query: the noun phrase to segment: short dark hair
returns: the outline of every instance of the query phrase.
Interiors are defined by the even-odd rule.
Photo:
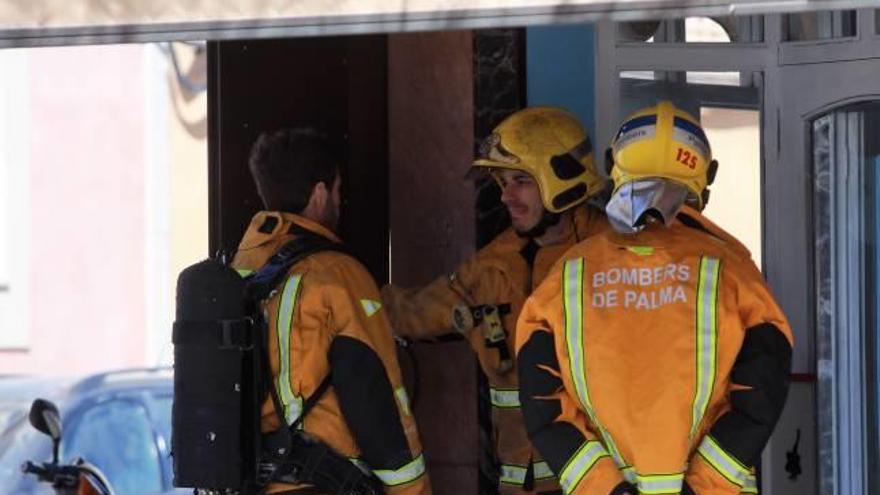
[[[339,161],[327,138],[312,128],[302,128],[285,128],[269,133],[262,133],[252,147],[249,160],[249,168],[265,207],[269,210],[299,213],[306,207],[313,187],[321,181],[330,189],[339,171]]]

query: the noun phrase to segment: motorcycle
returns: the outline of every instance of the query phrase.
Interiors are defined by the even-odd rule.
[[[50,437],[53,443],[53,454],[52,461],[47,463],[37,463],[28,460],[20,467],[24,473],[36,476],[41,482],[50,483],[55,490],[57,495],[115,495],[108,480],[98,468],[81,458],[77,458],[70,464],[59,464],[58,456],[62,433],[61,419],[58,409],[52,402],[42,399],[36,399],[32,404],[28,418],[30,423],[34,428]]]

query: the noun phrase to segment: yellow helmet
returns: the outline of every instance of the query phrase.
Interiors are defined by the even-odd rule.
[[[708,198],[707,186],[712,183],[718,164],[712,160],[711,149],[707,138],[698,121],[689,114],[677,108],[670,101],[662,101],[655,106],[643,109],[631,115],[626,119],[613,139],[610,152],[613,163],[607,164],[616,191],[624,184],[644,179],[659,178],[670,180],[687,188],[689,199],[699,209],[703,208]]]
[[[539,106],[524,109],[512,114],[499,124],[481,146],[481,158],[474,161],[473,166],[479,168],[500,168],[523,171],[531,175],[539,186],[543,205],[550,212],[559,213],[581,203],[603,189],[605,181],[595,170],[591,143],[586,132],[573,114],[561,108]]]

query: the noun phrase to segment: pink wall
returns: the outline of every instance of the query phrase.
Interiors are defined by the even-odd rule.
[[[141,365],[145,362],[144,225],[145,109],[143,47],[136,45],[34,49],[29,54],[30,217],[29,328],[26,350],[0,350],[0,373],[77,374],[120,367]]]

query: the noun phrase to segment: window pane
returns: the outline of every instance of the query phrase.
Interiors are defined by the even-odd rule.
[[[729,43],[731,40],[731,36],[721,24],[712,18],[704,17],[694,17],[685,19],[685,42],[700,42]],[[735,27],[732,31],[735,33]]]
[[[136,495],[147,495],[162,492],[161,470],[158,450],[154,440],[154,435],[146,410],[136,403],[124,401],[112,401],[97,405],[87,410],[73,426],[66,436],[64,446],[64,459],[70,460],[78,455],[99,467],[109,479],[116,493]]]
[[[633,79],[651,81],[655,80],[655,71],[624,71],[619,74],[622,79]]]
[[[690,71],[686,73],[686,79],[689,84],[703,84],[729,86],[741,86],[740,73],[736,71],[732,72],[712,72]]]
[[[639,42],[654,42],[654,37],[657,31],[661,26],[661,21],[634,21],[632,22],[624,22],[618,24],[618,38],[620,41]]]
[[[639,108],[651,105],[664,98],[682,104],[692,113],[699,117],[699,107],[704,106],[757,109],[759,105],[759,86],[761,78],[759,73],[744,73],[736,71],[623,71],[619,73],[621,92],[620,119]]]
[[[831,412],[835,398],[829,392],[833,390],[835,376],[833,369],[831,333],[833,312],[830,303],[833,299],[830,230],[832,214],[830,210],[831,206],[832,168],[830,118],[824,117],[813,122],[813,158],[815,174],[815,199],[814,206],[815,230],[817,234],[815,255],[816,267],[817,326],[819,331],[817,336],[816,353],[818,375],[817,406],[818,417],[819,473],[820,493],[833,493],[834,457],[826,454],[833,451],[833,424]]]
[[[851,9],[846,11],[822,11],[783,15],[782,20],[783,37],[785,41],[803,41],[850,37],[856,36],[856,11]]]
[[[692,17],[659,21],[642,21],[624,22],[618,24],[618,37],[619,41],[657,43],[679,43],[683,42],[694,43],[746,43],[763,41],[763,16],[744,16],[742,17]]]
[[[878,493],[880,489],[880,474],[877,469],[869,467],[880,465],[880,316],[880,254],[877,243],[880,232],[880,170],[880,133],[880,104],[873,107],[866,119],[866,136],[874,136],[874,139],[866,139],[866,164],[868,171],[870,189],[868,209],[872,221],[868,231],[869,235],[867,245],[869,249],[868,259],[870,278],[866,293],[868,320],[867,334],[865,338],[867,353],[868,372],[866,378],[866,387],[868,398],[867,418],[868,458],[869,493]]]

